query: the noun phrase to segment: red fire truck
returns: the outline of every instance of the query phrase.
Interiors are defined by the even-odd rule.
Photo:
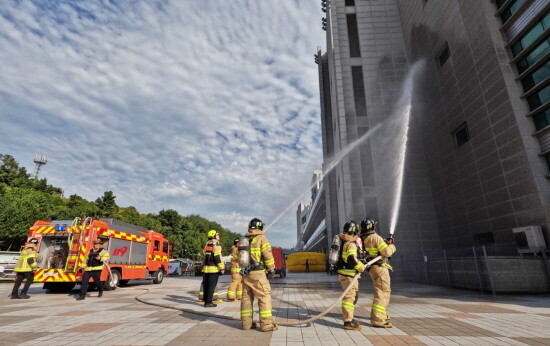
[[[278,247],[272,247],[272,253],[274,257],[275,261],[275,270],[276,274],[279,274],[281,278],[285,278],[287,273],[285,257],[284,253],[282,248]]]
[[[36,221],[30,229],[28,236],[39,239],[39,246],[38,269],[35,275],[35,282],[44,282],[44,288],[52,291],[71,290],[76,284],[81,282],[83,271],[94,240],[99,238],[105,242],[103,246],[110,252],[110,260],[101,275],[101,280],[105,282],[105,289],[115,289],[119,284],[124,286],[129,280],[138,279],[151,279],[155,284],[160,284],[168,270],[170,248],[169,243],[162,234],[134,225],[113,219],[106,219],[94,220],[88,217],[83,219],[79,218],[72,220]]]

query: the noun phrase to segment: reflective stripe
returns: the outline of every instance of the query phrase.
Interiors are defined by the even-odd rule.
[[[262,245],[260,249],[261,249],[262,252],[267,249],[271,248],[270,243],[266,243]]]
[[[101,266],[88,267],[84,270],[87,271],[96,271],[101,270],[103,269],[103,265]]]
[[[339,269],[338,272],[340,274],[350,276],[355,276],[356,272],[356,270],[354,269]]]
[[[379,305],[373,304],[372,305],[371,309],[382,313],[386,314],[386,311],[385,307]]]
[[[242,295],[242,290],[238,291],[237,290],[237,295]]]
[[[384,242],[377,246],[378,251],[382,251],[388,247],[388,244]]]
[[[217,264],[217,267],[220,269],[224,269],[224,264],[220,262],[220,263]]]
[[[231,273],[239,273],[240,272],[240,268],[231,268]]]
[[[203,273],[217,273],[219,272],[219,268],[216,266],[204,266],[203,269]]]
[[[271,310],[268,310],[264,311],[260,311],[260,316],[261,318],[266,317],[272,317],[272,312]]]
[[[245,317],[252,316],[253,314],[253,310],[241,310],[241,317]]]
[[[349,302],[343,301],[342,302],[342,307],[347,309],[354,310],[355,306],[354,304]]]
[[[217,251],[214,251],[214,256],[215,256],[221,255],[221,250]]]
[[[363,267],[363,265],[360,261],[359,264],[358,262],[356,266],[354,266],[355,271],[356,270],[358,270],[358,269]]]
[[[265,260],[265,262],[264,262],[266,266],[272,265],[276,262],[275,261],[274,259],[268,259],[270,260]]]

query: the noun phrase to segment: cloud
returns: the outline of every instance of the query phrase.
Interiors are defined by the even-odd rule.
[[[42,173],[53,184],[65,188],[66,195],[75,193],[93,201],[106,190],[114,191],[120,206],[134,205],[142,212],[155,212],[172,207],[185,215],[193,213],[208,217],[239,233],[251,217],[262,217],[266,223],[296,198],[295,193],[308,186],[313,170],[320,167],[322,159],[320,133],[317,67],[311,57],[324,36],[319,24],[322,13],[317,2],[283,0],[273,1],[230,1],[202,0],[113,2],[106,1],[6,1],[0,8],[0,107],[0,152],[11,154],[29,168],[34,152],[47,153],[50,159]],[[295,245],[294,207],[286,218],[272,228],[273,242],[283,246]]]

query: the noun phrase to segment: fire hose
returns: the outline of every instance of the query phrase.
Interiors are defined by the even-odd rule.
[[[340,301],[341,301],[361,276],[359,272],[350,283],[338,299],[334,301],[334,303],[325,310],[319,314],[310,318],[305,320],[301,320],[294,322],[281,322],[276,324],[283,326],[294,326],[312,323],[321,318],[330,312],[336,305]],[[155,303],[147,301],[139,297],[149,293],[150,290],[145,288],[138,288],[147,291],[136,296],[135,299],[140,302],[144,304],[161,307],[193,314],[200,315],[208,317],[217,318],[236,321],[241,319],[237,319],[230,317],[221,315],[217,315],[213,313],[199,312],[192,309],[181,308],[165,304]],[[378,256],[365,264],[364,268],[365,270],[383,257]],[[260,322],[256,320],[255,323]]]

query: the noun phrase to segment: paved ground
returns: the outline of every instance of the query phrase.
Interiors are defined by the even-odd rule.
[[[242,331],[238,321],[208,317],[143,304],[136,301],[135,296],[145,293],[142,297],[148,301],[171,305],[201,312],[206,310],[195,301],[201,278],[197,277],[168,278],[160,285],[153,285],[146,281],[130,285],[112,292],[106,292],[103,298],[96,298],[97,292],[90,292],[86,301],[76,301],[71,294],[46,294],[37,283],[30,291],[32,298],[28,300],[12,300],[8,298],[11,284],[0,284],[0,345],[248,345],[380,345],[550,345],[550,295],[499,296],[483,295],[476,292],[453,290],[404,282],[395,282],[389,312],[395,327],[390,329],[371,328],[368,318],[371,301],[371,281],[367,278],[361,280],[361,292],[356,315],[363,327],[361,331],[347,331],[343,330],[339,305],[315,324],[296,327],[282,327],[274,332],[264,333],[256,330]],[[323,273],[291,274],[285,279],[277,278],[272,281],[274,313],[280,321],[305,319],[325,309],[342,293],[336,276],[328,276]],[[239,304],[225,302],[207,311],[228,317],[239,318]],[[220,281],[220,293],[226,288],[230,278],[226,274]]]

